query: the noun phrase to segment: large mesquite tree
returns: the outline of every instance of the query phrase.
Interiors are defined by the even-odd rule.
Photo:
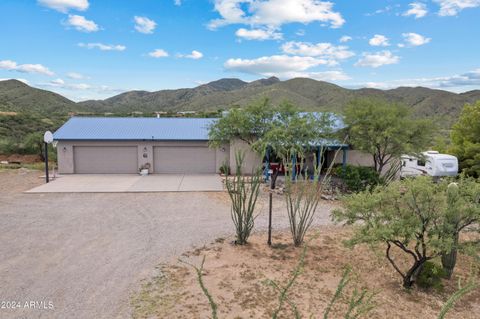
[[[433,135],[433,125],[431,121],[422,119],[414,119],[411,115],[410,109],[405,106],[379,99],[358,99],[351,102],[345,111],[345,124],[347,125],[350,138],[349,142],[356,148],[372,155],[375,170],[381,175],[385,168],[403,154],[422,152],[430,143]]]
[[[352,195],[345,200],[345,209],[333,211],[333,217],[335,221],[350,224],[360,222],[353,237],[350,242],[353,245],[363,243],[384,245],[386,257],[393,267],[402,276],[404,288],[412,287],[426,262],[436,257],[441,256],[442,252],[450,250],[453,246],[453,242],[449,236],[444,236],[443,222],[446,204],[445,197],[445,190],[440,186],[436,186],[428,177],[420,177],[415,179],[394,182],[385,187],[377,187],[371,192],[364,192]],[[407,269],[402,270],[399,263],[392,255],[392,249],[397,249],[402,252],[411,260]]]
[[[288,103],[284,103],[275,106],[270,104],[268,98],[241,108],[231,108],[228,113],[213,124],[209,129],[210,146],[217,147],[236,139],[246,142],[255,152],[263,155],[268,148],[284,160],[289,161],[293,155],[300,156],[311,143],[317,143],[323,138],[332,137],[332,127],[333,116],[329,113],[312,113],[300,112],[298,108]]]
[[[480,177],[480,101],[478,101],[474,104],[469,104],[465,105],[457,123],[452,127],[451,137],[453,144],[451,150],[459,159],[461,169],[467,174],[471,176]]]

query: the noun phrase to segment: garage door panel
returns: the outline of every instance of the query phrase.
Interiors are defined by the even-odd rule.
[[[206,147],[202,147],[154,147],[154,169],[155,173],[215,173],[216,171],[215,150]]]
[[[75,173],[84,174],[123,174],[138,173],[138,152],[136,146],[76,146],[74,149],[74,157]]]

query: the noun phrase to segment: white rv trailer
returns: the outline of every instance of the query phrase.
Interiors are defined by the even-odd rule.
[[[418,157],[407,155],[402,155],[401,158],[402,164],[400,172],[400,178],[419,176],[422,175],[426,175],[434,177],[455,176],[458,174],[458,161],[456,157],[448,154],[441,154],[436,151],[428,151],[420,154],[422,155]]]

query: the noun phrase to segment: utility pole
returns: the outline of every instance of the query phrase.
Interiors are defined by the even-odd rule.
[[[49,173],[48,156],[48,143],[44,143],[45,165],[46,183],[49,183]]]
[[[272,244],[272,239],[271,241],[272,233],[272,212],[273,192],[274,188],[275,190],[275,185],[278,174],[278,169],[276,169],[271,176],[270,184],[269,201],[269,214],[268,233],[268,238],[267,243],[270,247]]]

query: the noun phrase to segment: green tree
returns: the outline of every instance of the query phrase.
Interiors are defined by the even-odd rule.
[[[458,121],[452,128],[451,136],[453,144],[451,150],[459,159],[461,169],[467,174],[471,176],[480,177],[480,101],[478,101],[474,104],[468,104],[464,106]]]
[[[322,138],[331,137],[333,135],[331,126],[332,120],[332,115],[328,113],[301,113],[295,106],[285,103],[275,109],[275,115],[272,119],[270,129],[252,145],[254,149],[261,153],[268,147],[279,157],[283,159],[287,163],[291,161],[291,156],[296,156],[303,157],[308,150],[310,145],[321,143]]]
[[[356,148],[372,155],[375,170],[381,175],[386,165],[393,162],[402,154],[419,152],[429,145],[431,141],[433,133],[433,123],[428,120],[412,119],[410,110],[405,106],[378,99],[358,99],[351,102],[345,111],[345,123],[348,128],[348,133],[351,144]]]
[[[35,133],[31,133],[26,136],[24,142],[24,152],[27,154],[36,154],[40,156],[43,161],[44,159],[44,143],[43,138],[44,140],[43,133],[41,132],[37,132]]]
[[[260,154],[264,154],[268,147],[280,157],[289,162],[292,155],[302,156],[311,143],[318,143],[321,139],[332,135],[331,129],[332,115],[328,113],[302,113],[294,106],[288,103],[283,103],[278,106],[272,106],[266,98],[260,102],[249,105],[243,109],[237,108],[231,109],[228,114],[220,119],[210,127],[209,135],[211,147],[218,147],[235,139],[239,139],[250,145],[252,149]]]
[[[448,251],[454,246],[450,236],[445,236],[443,225],[444,215],[446,205],[444,184],[435,184],[429,177],[420,177],[413,179],[393,182],[387,186],[375,188],[371,193],[367,191],[349,196],[345,201],[345,210],[335,210],[331,215],[336,222],[344,222],[349,225],[359,222],[358,226],[352,238],[349,242],[352,245],[363,243],[372,244],[384,244],[386,257],[393,267],[402,276],[404,288],[412,287],[426,262],[441,255],[444,251]],[[392,250],[395,247],[411,258],[411,262],[406,271],[401,270],[398,262],[392,256]]]
[[[271,129],[273,117],[275,113],[274,107],[271,106],[268,99],[265,99],[259,102],[251,104],[243,108],[234,108],[229,110],[228,114],[223,117],[211,126],[209,132],[210,145],[213,147],[218,147],[235,139],[239,139],[252,146],[258,139],[262,137]]]

